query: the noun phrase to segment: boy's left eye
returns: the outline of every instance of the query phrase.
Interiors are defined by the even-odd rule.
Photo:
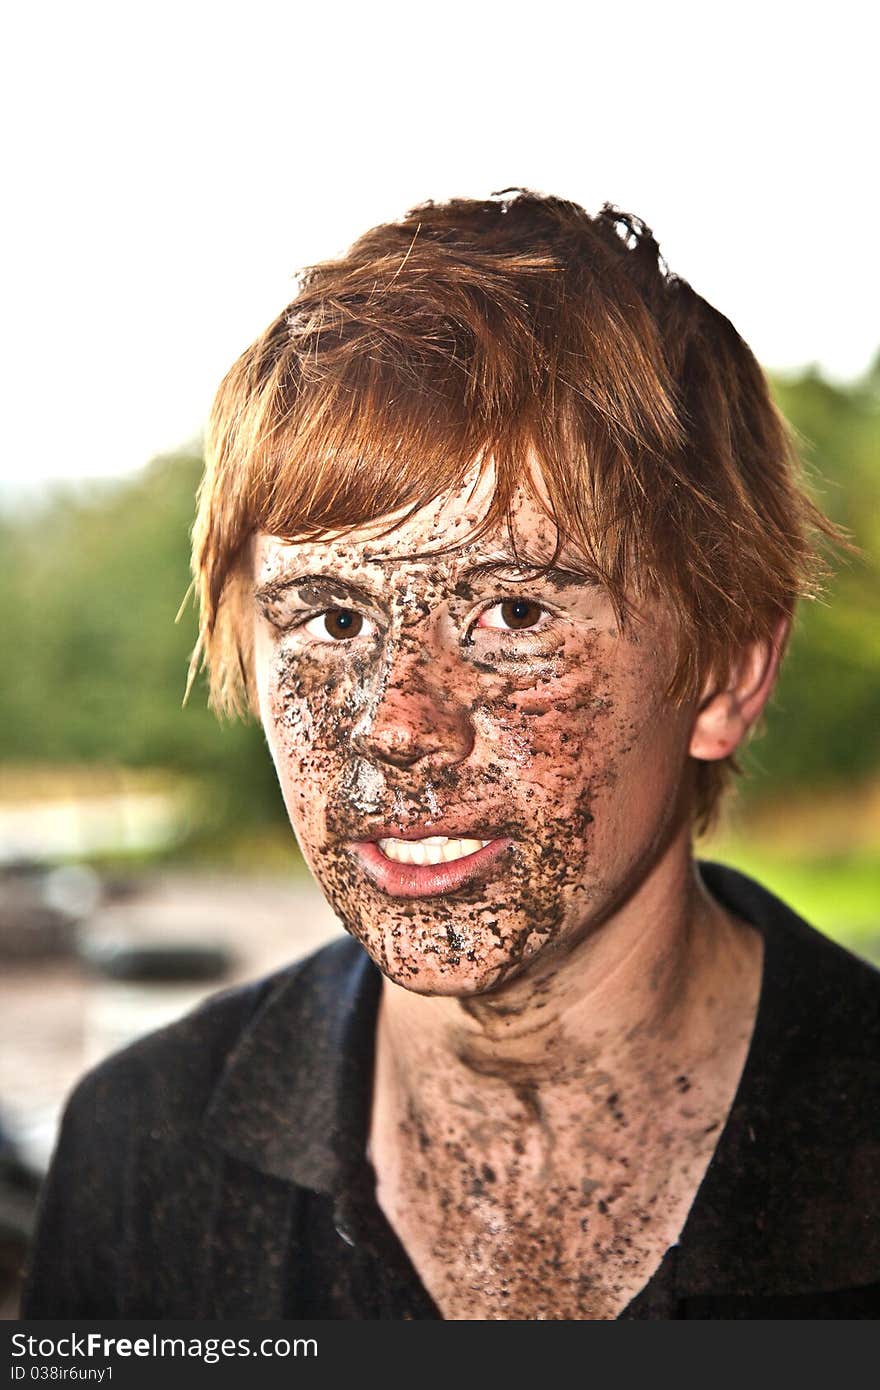
[[[477,624],[478,627],[487,627],[499,630],[521,630],[535,627],[545,611],[538,603],[520,598],[515,598],[502,601],[483,611]]]

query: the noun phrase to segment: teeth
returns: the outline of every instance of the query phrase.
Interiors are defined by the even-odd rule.
[[[444,836],[431,836],[420,840],[410,841],[391,838],[378,841],[380,849],[385,856],[398,862],[420,865],[433,865],[456,860],[475,853],[490,842],[489,840],[469,839],[450,839]]]

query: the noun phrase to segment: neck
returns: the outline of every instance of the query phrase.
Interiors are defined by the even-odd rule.
[[[375,1124],[418,1112],[429,1124],[485,1109],[527,1122],[554,1110],[565,1114],[596,1112],[622,1093],[648,1107],[689,1084],[688,1075],[722,1052],[731,1028],[753,1019],[760,971],[760,942],[753,930],[731,918],[704,890],[693,865],[688,842],[673,845],[614,913],[571,945],[562,945],[493,992],[468,998],[418,996],[385,980],[377,1041]]]

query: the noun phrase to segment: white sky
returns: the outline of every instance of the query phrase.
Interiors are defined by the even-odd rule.
[[[360,232],[428,197],[479,196],[515,184],[574,198],[594,212],[607,199],[646,218],[671,265],[732,319],[767,367],[790,370],[815,361],[835,379],[861,375],[880,344],[880,266],[875,91],[876,49],[868,4],[700,3],[561,4],[467,3],[278,4],[263,0],[135,5],[28,1],[8,17],[0,79],[5,155],[3,379],[7,389],[0,474],[4,495],[39,488],[48,480],[122,474],[198,435],[220,377],[234,358],[288,301],[296,268],[340,251]]]

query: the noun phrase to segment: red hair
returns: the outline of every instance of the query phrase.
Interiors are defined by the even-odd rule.
[[[804,491],[788,430],[771,400],[764,374],[730,322],[664,266],[653,233],[637,218],[606,205],[595,217],[572,202],[509,189],[491,199],[422,204],[401,220],[369,230],[342,257],[305,270],[296,297],[232,367],[219,389],[211,415],[193,539],[193,569],[200,608],[200,633],[190,669],[190,684],[201,662],[208,670],[211,705],[220,712],[256,711],[247,586],[247,543],[256,530],[298,540],[362,526],[399,509],[416,510],[462,482],[473,463],[493,460],[497,481],[492,507],[478,530],[509,520],[512,494],[537,461],[560,540],[581,556],[585,573],[605,584],[622,622],[632,596],[659,593],[674,614],[678,636],[671,700],[693,698],[709,671],[725,672],[742,645],[771,635],[799,597],[813,593],[821,570],[816,540],[838,535]],[[706,824],[725,781],[725,765],[698,764],[695,815]]]

